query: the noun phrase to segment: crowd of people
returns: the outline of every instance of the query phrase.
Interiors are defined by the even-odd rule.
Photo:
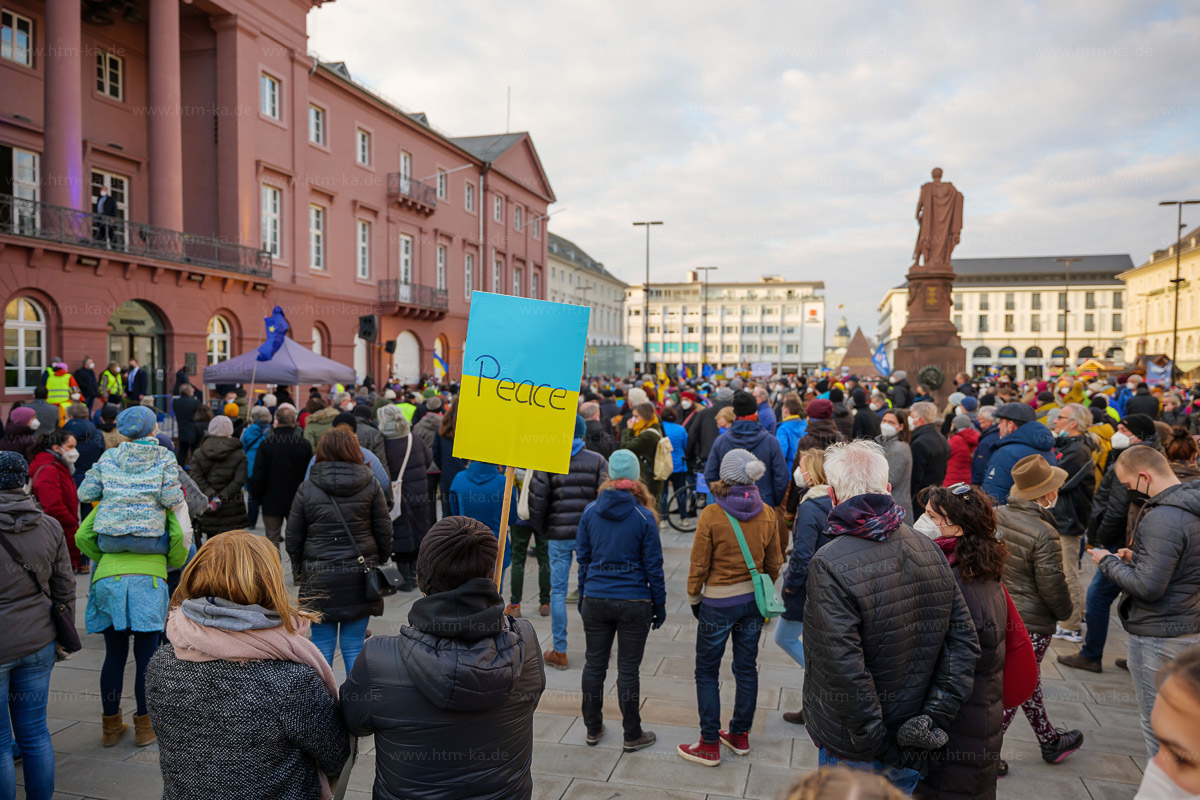
[[[57,360],[30,401],[10,408],[0,445],[0,557],[22,567],[0,571],[0,618],[13,633],[0,644],[11,726],[0,726],[24,772],[27,798],[51,797],[55,763],[45,716],[52,667],[75,651],[75,582],[89,576],[83,630],[103,637],[101,744],[115,746],[129,731],[121,705],[130,646],[134,657],[134,744],[158,742],[166,797],[329,797],[352,756],[352,736],[376,735],[376,798],[530,797],[534,711],[547,684],[545,666],[567,671],[571,621],[582,631],[581,712],[589,747],[603,741],[606,676],[615,644],[622,749],[633,753],[657,742],[641,721],[640,672],[645,646],[674,608],[693,614],[698,738],[674,749],[686,761],[718,768],[724,751],[749,755],[758,693],[758,654],[764,632],[803,669],[803,706],[785,711],[818,747],[821,769],[797,784],[790,797],[991,797],[1008,769],[1000,745],[1019,708],[1031,726],[1045,761],[1058,764],[1084,745],[1085,733],[1054,726],[1041,693],[1040,666],[1054,639],[1083,646],[1056,659],[1069,670],[1127,669],[1138,701],[1148,761],[1142,799],[1200,795],[1200,502],[1200,394],[1149,386],[1137,375],[1106,380],[1013,381],[957,375],[947,398],[897,372],[882,381],[814,375],[712,381],[600,377],[583,381],[567,473],[522,470],[510,490],[499,465],[454,457],[458,387],[448,381],[313,388],[301,405],[285,386],[251,396],[241,387],[196,388],[181,370],[168,409],[157,408],[134,361],[123,375],[115,363],[92,382],[90,359],[73,375]],[[695,518],[684,597],[668,600],[661,531],[668,493],[694,495],[671,512]],[[369,631],[391,594],[420,591],[396,636]],[[550,648],[542,652],[522,604],[529,560],[537,564],[536,613],[550,619]],[[1104,661],[1110,614],[1116,610],[1129,639],[1127,657]],[[733,712],[723,724],[719,669],[728,644],[732,654]],[[14,761],[0,758],[0,795],[15,783]],[[339,650],[346,680],[339,686],[333,670]],[[1097,566],[1085,590],[1083,558]]]

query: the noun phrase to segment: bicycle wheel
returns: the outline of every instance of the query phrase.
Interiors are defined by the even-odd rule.
[[[696,492],[694,483],[688,482],[683,486],[673,491],[668,497],[664,510],[664,514],[669,525],[676,530],[685,533],[694,532],[699,514],[706,504],[707,495]]]

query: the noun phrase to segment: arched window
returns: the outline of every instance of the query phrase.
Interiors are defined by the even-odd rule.
[[[981,346],[976,348],[973,353],[973,358],[978,359],[990,359],[991,355],[990,348]]]
[[[220,315],[214,315],[210,320],[208,325],[207,342],[208,365],[213,365],[229,359],[231,350],[231,328],[227,319]]]
[[[1016,351],[1014,347],[1010,346],[1005,346],[1000,349],[999,354],[999,358],[1016,358]]]
[[[324,355],[323,350],[324,344],[322,332],[317,326],[313,326],[311,335],[312,337],[312,350],[318,355]]]
[[[1123,364],[1125,360],[1123,348],[1118,347],[1108,348],[1105,354],[1105,358]]]
[[[1027,349],[1024,357],[1027,359],[1040,359],[1043,357],[1043,353],[1040,348],[1035,346]]]
[[[1094,348],[1090,346],[1086,346],[1078,352],[1077,356],[1080,360],[1094,358],[1095,356]]]
[[[1052,352],[1052,359],[1064,359],[1068,357],[1068,352],[1066,348],[1060,346],[1055,348]]]
[[[4,328],[5,377],[5,389],[17,391],[32,391],[38,384],[46,363],[46,321],[45,312],[39,304],[27,297],[16,297],[6,305]]]

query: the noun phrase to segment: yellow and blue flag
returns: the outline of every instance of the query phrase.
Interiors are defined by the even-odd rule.
[[[458,417],[453,452],[454,457],[563,474],[569,469],[589,315],[588,307],[476,291],[472,296],[460,387]]]

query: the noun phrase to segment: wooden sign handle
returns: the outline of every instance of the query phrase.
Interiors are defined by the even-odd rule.
[[[494,573],[494,579],[499,593],[503,575],[503,565],[508,535],[508,522],[510,513],[511,499],[515,476],[515,466],[506,466],[505,471],[505,487],[504,491],[498,541],[498,551]]]

